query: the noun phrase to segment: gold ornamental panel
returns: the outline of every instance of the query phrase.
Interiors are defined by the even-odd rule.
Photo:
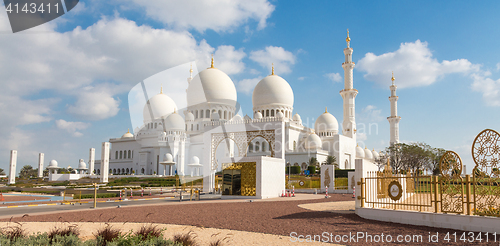
[[[486,129],[479,133],[474,140],[472,147],[472,156],[476,165],[473,171],[474,211],[475,215],[483,215],[500,217],[500,173],[499,169],[500,163],[500,135],[496,130]]]
[[[462,161],[460,157],[456,152],[452,151],[448,151],[441,157],[439,165],[441,174],[440,180],[441,212],[446,213],[456,213],[458,214],[463,213],[464,209],[464,204],[463,206],[464,198],[464,184],[461,175],[463,166]]]
[[[241,170],[241,195],[244,196],[256,196],[256,162],[240,162],[236,163],[226,163],[222,165],[222,169],[225,170]]]

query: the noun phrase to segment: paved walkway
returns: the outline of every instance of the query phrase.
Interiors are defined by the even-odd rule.
[[[346,214],[351,214],[355,213],[355,202],[353,198],[353,201],[340,201],[334,202],[314,203],[300,204],[299,207],[310,210],[314,211],[329,212],[339,213]]]

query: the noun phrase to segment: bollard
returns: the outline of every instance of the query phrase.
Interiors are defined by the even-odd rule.
[[[162,195],[163,194],[162,187],[159,189],[161,190],[160,195]]]
[[[355,198],[355,187],[353,187],[353,191],[352,198]]]
[[[292,185],[292,197],[295,197],[294,185],[293,187]]]
[[[133,196],[133,191],[131,187],[130,192],[130,197],[132,200]]]
[[[119,197],[120,202],[122,199],[122,190],[120,190]]]
[[[328,198],[328,186],[325,186],[325,193],[326,191],[325,195],[326,193],[325,198]]]
[[[152,192],[150,187],[149,190],[149,196],[152,196]]]
[[[285,197],[285,194],[283,189],[282,192],[281,197]]]
[[[144,190],[145,189],[141,188],[141,197],[145,196],[144,195]]]

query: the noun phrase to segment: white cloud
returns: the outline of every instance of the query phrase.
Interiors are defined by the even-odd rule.
[[[242,92],[248,95],[250,95],[257,84],[262,78],[260,77],[256,78],[248,79],[244,79],[240,81],[237,83],[237,87],[238,91]]]
[[[119,106],[120,100],[113,98],[111,94],[105,91],[101,91],[92,89],[88,89],[90,90],[83,92],[79,95],[77,100],[75,104],[68,107],[68,112],[81,118],[87,120],[100,120],[115,116],[119,110]]]
[[[382,110],[373,105],[368,105],[364,108],[360,110],[362,111],[359,113],[359,116],[357,116],[360,122],[368,122],[366,123],[375,122],[379,122],[383,120],[385,118],[381,115],[382,111]]]
[[[215,62],[216,67],[223,71],[227,74],[237,74],[243,72],[245,65],[242,60],[246,55],[242,48],[235,51],[235,47],[226,45],[223,45],[218,47],[216,52],[214,56]]]
[[[304,77],[298,77],[297,80],[302,81],[306,78]]]
[[[386,53],[378,56],[372,53],[367,53],[358,63],[356,68],[366,73],[364,78],[382,85],[386,85],[391,82],[391,71],[394,71],[397,85],[401,88],[408,87],[413,87],[430,85],[445,75],[455,73],[460,73],[465,74],[479,70],[480,66],[472,63],[466,59],[459,59],[450,61],[444,60],[441,62],[434,58],[431,51],[428,47],[428,43],[418,40],[414,42],[402,43],[399,49],[394,52]]]
[[[359,141],[366,141],[367,139],[367,134],[365,133],[357,133],[356,136],[356,140]]]
[[[327,73],[329,74],[325,74],[325,78],[326,77],[332,81],[335,82],[341,82],[342,80],[342,76],[338,73]]]
[[[472,89],[475,91],[481,92],[483,95],[483,99],[486,105],[493,106],[500,106],[500,79],[496,80],[496,81],[490,78],[486,78],[482,76],[477,74],[473,74],[472,77],[473,78]]]
[[[62,119],[60,119],[55,121],[56,127],[59,129],[65,130],[69,133],[76,137],[80,137],[84,134],[78,131],[86,129],[91,125],[88,123],[80,122],[76,122],[66,121]]]
[[[274,63],[275,73],[280,74],[285,74],[291,72],[291,65],[295,64],[295,59],[296,59],[295,55],[291,52],[286,50],[282,47],[271,46],[267,46],[264,50],[252,51],[250,54],[250,59],[260,64],[262,67],[271,69],[271,64]]]
[[[275,7],[266,0],[256,0],[252,1],[240,0],[213,0],[191,1],[165,1],[137,0],[131,0],[140,6],[144,7],[146,11],[146,15],[170,26],[179,29],[195,29],[201,32],[206,30],[211,29],[217,32],[224,31],[231,31],[237,27],[253,20],[258,22],[258,29],[262,29],[266,27],[267,21]]]
[[[497,71],[500,71],[500,63],[497,63],[496,66]]]

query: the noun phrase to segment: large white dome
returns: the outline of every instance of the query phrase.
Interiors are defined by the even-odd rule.
[[[161,93],[154,96],[148,100],[153,116],[154,117],[150,117],[150,110],[147,102],[145,106],[144,105],[143,113],[144,123],[153,121],[151,120],[153,119],[164,118],[171,114],[177,107],[174,101],[168,96],[162,93]]]
[[[181,115],[180,115],[176,112],[175,112],[171,114],[165,119],[165,124],[167,132],[168,131],[184,131],[185,129],[185,124],[184,120]]]
[[[291,87],[286,80],[279,76],[275,75],[269,75],[261,80],[254,89],[252,99],[254,109],[255,108],[266,105],[285,106],[289,107],[293,107],[294,99],[293,91]]]
[[[358,145],[356,148],[356,158],[363,158],[365,157],[365,153],[363,149]]]
[[[365,154],[365,159],[372,160],[373,160],[373,156],[372,152],[368,149],[367,150],[366,145],[364,150]]]
[[[335,134],[339,133],[338,132],[338,122],[336,118],[331,114],[325,111],[325,113],[324,113],[318,117],[315,123],[315,131],[319,133],[324,132],[332,132]]]
[[[233,82],[228,75],[216,68],[209,68],[202,71],[192,79],[187,90],[187,101],[188,107],[208,102],[213,103],[222,103],[235,106],[237,99],[237,93]]]

